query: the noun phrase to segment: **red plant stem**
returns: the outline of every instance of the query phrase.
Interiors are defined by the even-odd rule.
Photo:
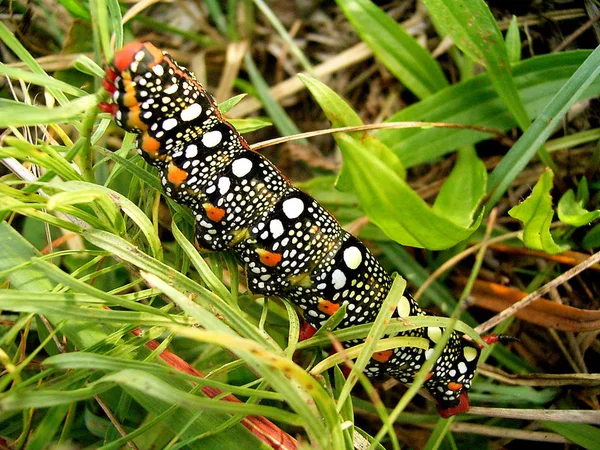
[[[281,450],[296,450],[298,446],[297,441],[266,418],[259,416],[248,416],[242,419],[240,423],[250,431],[258,438],[274,449]],[[204,375],[175,354],[167,350],[163,350],[159,356],[166,363],[171,367],[181,372],[202,378],[204,378]],[[202,391],[208,398],[214,398],[224,393],[220,389],[207,386],[203,386]],[[154,350],[159,347],[159,343],[152,339],[145,344],[150,350]],[[220,399],[224,401],[235,402],[242,402],[233,395],[229,394]],[[140,329],[135,329],[132,334],[139,336],[143,333]]]

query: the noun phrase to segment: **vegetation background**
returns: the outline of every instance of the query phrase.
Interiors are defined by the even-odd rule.
[[[262,0],[195,1],[35,0],[0,4],[0,140],[0,444],[1,449],[219,448],[519,448],[527,442],[543,443],[544,448],[599,448],[599,392],[600,202],[598,96],[600,92],[599,5],[597,1],[361,0],[266,2]],[[411,325],[455,327],[475,338],[488,330],[513,335],[518,341],[486,349],[471,394],[471,413],[440,420],[433,404],[419,392],[427,367],[410,388],[358,376],[377,345],[416,345],[408,338],[378,339],[410,324],[388,320],[385,307],[375,323],[298,341],[299,322],[293,306],[279,299],[252,298],[246,291],[243,274],[230,255],[199,255],[193,247],[192,215],[161,196],[157,176],[134,154],[134,136],[122,133],[96,105],[107,97],[100,84],[105,64],[126,41],[149,40],[196,73],[240,131],[293,181],[331,210],[345,228],[362,238],[388,269],[403,275],[423,306],[442,317],[414,318]],[[342,356],[326,357],[330,342],[370,335],[371,343],[357,349],[353,374],[346,381],[337,366]],[[343,132],[296,136],[333,127],[359,127]],[[388,303],[405,288],[398,277]]]

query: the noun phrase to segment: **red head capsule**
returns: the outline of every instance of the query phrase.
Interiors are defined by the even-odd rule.
[[[134,60],[136,55],[139,51],[143,49],[146,44],[139,42],[131,42],[120,49],[116,54],[114,58],[113,65],[119,72],[123,72],[129,67]]]

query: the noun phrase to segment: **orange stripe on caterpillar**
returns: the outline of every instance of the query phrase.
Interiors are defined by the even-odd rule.
[[[340,306],[340,305],[324,299],[320,299],[318,305],[318,309],[322,312],[328,315],[332,315],[339,310]]]
[[[279,253],[274,253],[264,249],[255,249],[259,256],[261,263],[265,265],[270,267],[274,267],[278,265],[282,258],[282,255]]]
[[[390,359],[393,354],[393,350],[384,350],[386,351],[382,351],[373,353],[372,358],[373,359],[381,363],[385,363],[386,362]]]
[[[168,167],[168,181],[177,186],[178,186],[186,180],[188,175],[188,172],[178,167],[171,162]]]
[[[155,159],[159,159],[160,142],[151,136],[147,133],[144,133],[141,142],[141,148],[150,158]]]
[[[223,218],[225,215],[225,210],[217,207],[212,204],[208,203],[204,203],[203,206],[207,214],[207,216],[211,221],[216,222],[220,222]]]
[[[127,115],[127,126],[132,129],[136,129],[145,132],[148,128],[146,124],[140,119],[140,108],[139,103],[129,109]]]

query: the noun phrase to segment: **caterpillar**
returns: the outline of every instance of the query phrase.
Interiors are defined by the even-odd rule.
[[[347,231],[312,197],[291,185],[273,164],[260,154],[253,151],[233,126],[224,119],[211,96],[188,70],[180,66],[167,54],[150,43],[133,42],[122,47],[106,70],[103,86],[111,95],[113,103],[100,103],[101,110],[109,112],[120,127],[137,135],[138,153],[150,164],[157,168],[165,195],[190,208],[195,218],[195,238],[200,248],[212,251],[232,251],[246,270],[248,288],[253,293],[287,298],[298,307],[307,323],[317,329],[344,304],[347,310],[339,328],[373,322],[391,286],[391,278],[367,248]],[[480,354],[480,347],[454,331],[423,385],[436,400],[438,413],[445,418],[469,409],[468,393]],[[375,353],[364,371],[368,377],[391,376],[403,383],[410,383],[421,366],[431,355],[443,332],[442,328],[430,327],[404,332],[398,335],[423,337],[429,341],[430,349],[400,348]],[[398,302],[394,314],[401,318],[426,314],[409,294],[405,293]]]

